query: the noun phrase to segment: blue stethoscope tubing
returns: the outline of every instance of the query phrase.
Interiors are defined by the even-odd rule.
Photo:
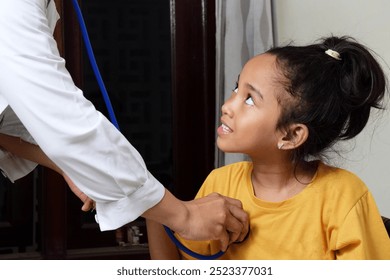
[[[83,39],[90,63],[96,78],[108,111],[109,117],[114,126],[119,130],[119,125],[112,106],[109,95],[107,91],[103,80],[98,67],[94,54],[87,30],[78,1],[79,0],[72,0],[72,1],[80,27]],[[217,253],[209,256],[205,255],[199,254],[189,249],[180,242],[173,233],[171,229],[164,225],[164,229],[175,245],[181,250],[190,256],[197,259],[204,260],[212,260],[220,257],[224,254],[223,250]]]
[[[103,80],[98,67],[93,51],[87,30],[82,14],[80,7],[77,0],[72,0],[73,4],[79,23],[83,39],[89,59],[92,68],[97,80],[100,89],[106,105],[110,119],[114,126],[119,130],[119,125],[114,111],[107,91]]]
[[[171,239],[177,248],[184,252],[190,256],[197,259],[204,260],[212,260],[217,259],[222,256],[222,255],[226,252],[220,251],[215,254],[211,255],[203,255],[195,252],[189,249],[185,246],[178,240],[174,234],[171,229],[170,229],[164,225],[165,230],[168,235]]]

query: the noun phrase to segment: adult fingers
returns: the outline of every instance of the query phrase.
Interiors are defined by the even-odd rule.
[[[228,211],[229,211],[226,217],[225,226],[229,234],[230,243],[236,242],[240,242],[245,239],[249,231],[249,218],[247,213],[243,209],[242,203],[240,200],[224,196],[219,194],[214,193],[210,195],[216,196],[223,197],[226,203]]]
[[[239,242],[243,241],[248,234],[249,232],[249,219],[248,215],[242,208],[238,207],[235,205],[230,205],[229,210],[233,217],[237,219],[240,223],[241,227],[240,231],[237,230],[232,232],[232,231],[233,230],[228,227],[226,229],[234,234],[230,234],[230,242]]]
[[[91,199],[85,195],[86,196],[86,200],[85,200],[81,209],[82,211],[86,212],[91,210],[92,212],[95,208],[95,202]]]

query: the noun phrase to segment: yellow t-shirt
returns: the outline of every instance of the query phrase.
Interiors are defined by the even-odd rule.
[[[320,162],[317,172],[312,182],[305,189],[295,196],[282,202],[268,202],[255,197],[251,181],[252,162],[239,162],[213,170],[203,184],[196,197],[202,197],[214,192],[241,200],[244,208],[249,214],[250,226],[250,232],[248,238],[242,243],[230,245],[227,251],[220,259],[271,259],[275,260],[282,259],[318,260],[341,259],[390,259],[390,240],[374,200],[366,185],[355,175],[345,170],[328,166]],[[219,249],[219,243],[215,241],[189,241],[180,239],[184,245],[196,252],[207,255],[216,253]],[[191,259],[186,254],[182,253],[184,259]]]

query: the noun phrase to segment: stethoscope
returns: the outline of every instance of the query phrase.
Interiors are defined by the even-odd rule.
[[[107,91],[99,70],[97,64],[92,48],[89,37],[80,7],[77,0],[72,0],[73,5],[77,16],[81,31],[83,39],[91,66],[95,75],[105,103],[108,111],[109,117],[114,126],[119,130],[119,126]],[[202,260],[211,260],[216,259],[222,256],[226,252],[220,251],[216,254],[210,255],[205,255],[199,254],[189,249],[185,246],[178,240],[174,234],[171,229],[164,225],[164,229],[177,248],[194,258]]]

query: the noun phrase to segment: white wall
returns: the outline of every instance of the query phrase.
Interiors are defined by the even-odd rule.
[[[301,0],[273,0],[273,16],[275,32],[275,45],[282,45],[292,41],[297,44],[311,43],[322,37],[330,35],[348,35],[353,37],[379,54],[379,61],[389,77],[390,53],[390,1],[386,0]],[[367,128],[354,140],[342,145],[343,150],[348,152],[343,154],[344,158],[339,157],[335,160],[338,165],[352,171],[364,180],[372,192],[382,215],[390,217],[390,115],[387,109],[378,116],[373,116]],[[386,106],[390,109],[390,103]]]

